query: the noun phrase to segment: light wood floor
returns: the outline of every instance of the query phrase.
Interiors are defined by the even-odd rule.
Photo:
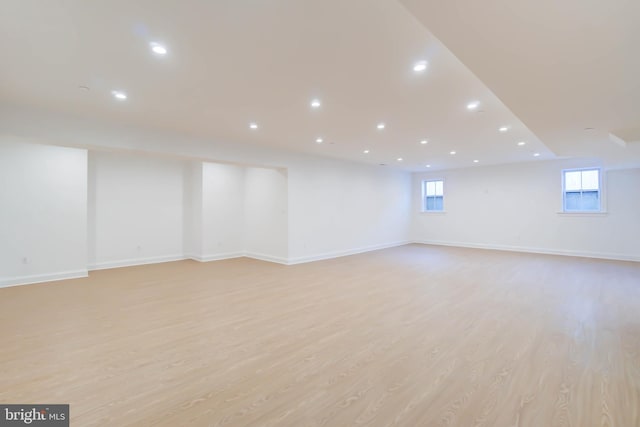
[[[574,258],[412,245],[360,255],[289,267],[246,259],[206,263],[188,261],[94,272],[86,279],[0,289],[0,403],[71,403],[72,426],[401,426],[578,427],[603,426],[640,427],[640,264]]]

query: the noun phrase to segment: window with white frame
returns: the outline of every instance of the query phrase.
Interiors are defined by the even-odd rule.
[[[423,182],[422,194],[423,196],[423,211],[429,212],[433,211],[437,212],[439,211],[443,211],[443,180],[427,180]]]
[[[563,170],[563,210],[566,212],[597,212],[601,211],[601,178],[600,169],[594,168],[586,169]]]

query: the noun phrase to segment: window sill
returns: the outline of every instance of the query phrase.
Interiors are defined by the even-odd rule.
[[[441,214],[445,214],[448,212],[446,211],[420,211],[421,214],[436,215]]]
[[[604,211],[592,212],[584,212],[578,211],[574,212],[568,211],[560,211],[562,212],[557,212],[558,215],[563,216],[584,217],[603,217],[608,215],[608,212]]]

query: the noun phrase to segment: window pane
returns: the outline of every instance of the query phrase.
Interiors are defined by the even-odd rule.
[[[435,204],[435,198],[433,197],[427,197],[426,200],[426,210],[434,210]]]
[[[443,194],[443,181],[436,181],[435,184],[435,195],[442,196]]]
[[[566,192],[565,195],[565,210],[581,210],[581,193],[579,192]]]
[[[426,195],[428,196],[432,196],[436,194],[435,187],[435,182],[431,181],[430,181],[426,183]]]
[[[581,189],[581,171],[569,171],[565,173],[565,191],[573,191]]]
[[[582,190],[599,190],[599,170],[588,170],[586,171],[582,171]]]
[[[435,208],[434,210],[442,211],[443,209],[443,197],[441,196],[437,196],[439,197],[435,197]]]
[[[581,206],[580,210],[589,211],[599,211],[599,191],[586,191],[582,193]]]

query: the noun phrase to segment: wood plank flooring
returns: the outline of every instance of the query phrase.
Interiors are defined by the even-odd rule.
[[[85,279],[0,289],[0,403],[71,403],[71,426],[425,426],[504,427],[603,426],[640,427],[640,263],[632,263],[454,248],[410,245],[402,247],[290,267],[246,259],[201,263],[187,261],[93,272]]]

